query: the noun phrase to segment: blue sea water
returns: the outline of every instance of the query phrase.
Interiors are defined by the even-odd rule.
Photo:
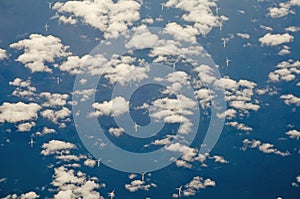
[[[128,174],[116,171],[103,165],[99,168],[81,168],[91,176],[96,176],[108,186],[99,190],[106,197],[106,193],[114,189],[116,190],[117,198],[145,198],[149,196],[153,198],[171,198],[172,194],[176,192],[175,187],[187,183],[196,175],[215,180],[217,184],[216,187],[201,190],[197,195],[189,198],[239,198],[243,199],[258,198],[274,198],[279,197],[295,199],[300,198],[300,189],[291,186],[299,172],[300,159],[295,148],[299,148],[299,141],[288,139],[284,141],[279,140],[288,129],[288,125],[291,124],[300,129],[298,108],[292,112],[293,107],[286,106],[278,96],[267,96],[258,96],[261,109],[242,120],[252,127],[253,131],[249,134],[244,133],[230,127],[224,127],[222,134],[212,153],[220,154],[229,160],[228,164],[220,166],[211,162],[208,168],[199,167],[195,169],[179,169],[173,164],[161,170],[152,173],[151,178],[158,187],[146,192],[139,191],[135,193],[130,193],[124,188],[124,184],[129,183]],[[287,59],[299,59],[299,44],[300,32],[294,33],[294,42],[290,44],[291,54],[284,57],[277,55],[279,48],[261,47],[257,39],[267,32],[259,27],[260,23],[274,28],[274,32],[283,32],[285,27],[300,24],[299,14],[294,15],[274,20],[266,17],[266,11],[271,2],[238,1],[228,0],[219,3],[221,13],[229,17],[229,21],[225,23],[222,33],[216,28],[206,37],[199,37],[198,42],[211,54],[214,61],[220,66],[219,70],[223,76],[229,76],[234,79],[246,79],[257,83],[260,88],[267,86],[267,74],[275,69],[276,64]],[[33,83],[37,88],[37,92],[47,91],[56,92],[72,92],[74,77],[63,76],[63,83],[59,88],[55,84],[55,80],[50,78],[59,75],[58,70],[52,74],[32,74],[19,63],[13,62],[17,55],[13,50],[9,49],[9,44],[28,37],[32,33],[52,34],[61,38],[74,54],[81,55],[88,53],[97,44],[93,38],[103,36],[97,31],[84,25],[74,26],[59,24],[54,20],[48,20],[54,13],[49,11],[47,1],[29,0],[24,1],[10,0],[1,0],[0,5],[0,47],[8,50],[12,57],[0,64],[0,83],[1,87],[0,102],[18,102],[18,98],[11,96],[13,89],[7,83],[17,77],[31,77]],[[80,141],[73,123],[70,123],[66,129],[57,129],[58,133],[53,135],[36,139],[35,147],[29,147],[30,133],[21,133],[16,131],[16,126],[9,124],[0,124],[1,137],[0,158],[0,177],[7,177],[7,181],[0,184],[0,197],[13,193],[22,193],[34,190],[40,194],[41,198],[52,197],[54,193],[49,191],[40,191],[43,186],[47,189],[53,188],[50,184],[52,179],[53,169],[47,167],[55,162],[53,157],[43,157],[40,153],[42,144],[52,139],[64,140],[78,144],[80,153],[88,153]],[[276,156],[272,154],[268,155],[254,149],[242,151],[242,139],[250,138],[272,143],[282,151],[290,151],[293,155],[286,157]],[[247,41],[241,39],[236,36],[230,40],[225,50],[220,39],[239,32],[251,34],[249,41],[253,46],[242,47]],[[295,95],[300,95],[299,88],[290,83],[271,83],[270,85],[280,87],[279,94],[286,94],[292,90]],[[160,13],[159,1],[151,1],[152,11],[143,10],[144,17],[149,14],[159,17]],[[170,20],[177,20],[173,17],[180,11],[166,11],[163,15],[166,21],[153,24],[161,25]],[[44,125],[51,126],[47,121],[42,121],[32,129],[33,133]],[[51,27],[48,33],[42,29],[46,21]],[[232,60],[230,67],[225,67],[226,56]],[[204,138],[200,135],[194,143],[200,142]],[[87,35],[90,40],[82,39],[79,35]],[[241,14],[236,10],[245,10],[246,14]],[[7,129],[12,129],[10,133],[6,132]],[[298,14],[299,8],[294,8]],[[7,138],[10,142],[6,143]]]

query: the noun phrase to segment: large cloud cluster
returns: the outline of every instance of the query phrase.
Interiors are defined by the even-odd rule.
[[[268,15],[273,18],[278,18],[286,16],[289,14],[295,14],[295,11],[291,10],[293,6],[300,6],[300,1],[298,0],[290,0],[286,2],[279,3],[278,7],[270,7],[268,10]]]
[[[13,123],[31,120],[34,120],[38,118],[38,112],[41,108],[42,107],[35,103],[31,103],[27,104],[22,102],[15,103],[11,103],[5,102],[0,106],[0,123],[7,122]]]
[[[263,153],[270,154],[274,154],[282,156],[287,156],[291,154],[288,151],[284,152],[279,151],[278,149],[274,148],[274,145],[269,143],[262,143],[262,142],[258,140],[253,140],[245,139],[244,138],[243,143],[244,144],[242,150],[247,150],[247,148],[256,148],[263,152]]]
[[[18,50],[24,49],[24,53],[19,56],[16,61],[20,62],[30,69],[32,73],[37,72],[52,72],[52,69],[49,68],[49,64],[55,64],[55,59],[65,57],[71,54],[67,52],[68,46],[65,46],[62,44],[60,39],[51,35],[46,36],[38,34],[31,34],[28,39],[21,40],[16,43],[11,44],[10,47],[13,48],[20,49]]]
[[[180,27],[180,25],[172,23],[167,26],[173,26],[172,30],[182,30],[190,36],[185,38],[188,38],[196,34],[200,34],[204,36],[208,34],[214,27],[221,27],[224,21],[228,20],[228,18],[224,16],[219,16],[212,11],[217,7],[216,0],[210,1],[212,0],[170,0],[165,3],[165,7],[172,7],[180,9],[186,12],[182,15],[182,19],[187,22],[193,23],[193,28],[192,26]]]
[[[135,21],[139,20],[140,16],[139,11],[141,4],[136,1],[130,0],[121,0],[115,3],[111,0],[85,0],[83,1],[68,1],[64,3],[58,2],[54,4],[53,9],[57,11],[58,15],[57,17],[60,22],[72,24],[76,24],[80,21],[93,27],[98,29],[104,33],[104,38],[113,38],[118,37],[121,33],[126,31]]]

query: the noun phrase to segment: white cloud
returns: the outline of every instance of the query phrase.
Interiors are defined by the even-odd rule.
[[[271,46],[275,46],[280,45],[286,43],[292,42],[294,38],[293,36],[287,33],[283,34],[275,34],[267,33],[267,34],[260,38],[259,37],[259,41],[262,45]]]
[[[300,27],[296,26],[291,26],[287,28],[286,27],[285,31],[290,32],[296,32],[300,31]]]
[[[16,194],[12,194],[8,195],[5,197],[2,198],[5,199],[34,199],[39,198],[39,195],[32,191],[22,194],[19,196]]]
[[[242,150],[246,150],[248,148],[256,148],[263,152],[263,153],[270,154],[272,153],[277,155],[284,156],[282,157],[287,156],[291,154],[287,151],[288,152],[282,152],[275,148],[274,149],[274,145],[269,143],[262,143],[262,142],[258,140],[254,140],[244,139],[243,142],[243,146]]]
[[[59,120],[66,121],[70,120],[67,118],[71,115],[71,111],[68,108],[64,107],[62,109],[58,110],[47,109],[41,112],[41,115],[45,118],[49,120],[54,123],[59,123]],[[61,125],[61,127],[63,127],[65,126],[63,122]]]
[[[268,9],[268,15],[273,18],[278,18],[288,15],[290,12],[290,5],[286,3],[281,3],[280,2],[279,7],[272,7]]]
[[[42,92],[41,94],[40,92],[40,97],[45,98],[47,101],[42,104],[43,107],[51,107],[62,106],[66,105],[67,101],[66,101],[69,97],[69,95],[67,94],[52,93],[46,92]]]
[[[199,100],[202,107],[210,107],[211,100],[214,98],[214,94],[213,91],[210,90],[205,88],[201,88],[201,89],[195,91],[194,93],[196,98]]]
[[[147,184],[145,181],[139,180],[134,180],[129,184],[125,184],[125,188],[129,191],[131,192],[135,192],[139,190],[148,191],[151,189],[149,188],[153,188],[157,187],[157,185],[153,183],[151,183]]]
[[[97,178],[92,178],[89,180],[87,179],[86,174],[80,171],[75,172],[75,171],[71,169],[69,170],[63,166],[54,169],[54,173],[53,178],[52,185],[58,188],[58,193],[54,195],[54,199],[64,199],[85,198],[95,198],[99,199],[102,198],[99,193],[94,190],[97,189],[101,186],[96,182]]]
[[[227,122],[226,125],[229,125],[239,130],[240,130],[244,131],[249,132],[253,130],[252,128],[242,123],[239,123],[235,121],[233,122]]]
[[[287,60],[289,61],[284,61],[280,63],[276,66],[278,69],[272,72],[270,72],[268,76],[270,81],[274,82],[285,81],[291,81],[295,79],[297,74],[300,74],[300,61]]]
[[[183,145],[179,143],[174,143],[176,144],[172,144],[164,147],[166,150],[174,152],[178,152],[183,155],[182,156],[181,158],[183,159],[183,160],[191,162],[194,161],[194,160],[197,155],[197,150],[187,146]]]
[[[148,29],[146,25],[141,25],[141,26],[133,28],[134,33],[126,45],[127,48],[143,49],[148,48],[152,48],[159,39],[157,35],[151,33]]]
[[[90,116],[112,116],[119,116],[129,111],[129,102],[124,99],[124,98],[119,96],[115,98],[110,101],[105,101],[102,103],[95,103],[92,105],[96,112],[90,113]]]
[[[269,13],[267,14],[271,17],[274,18],[278,18],[286,16],[289,14],[296,14],[296,12],[290,9],[294,6],[300,6],[300,1],[298,0],[289,0],[289,1],[281,3],[280,2],[278,7],[274,7],[268,8]]]
[[[90,55],[85,55],[81,57],[75,56],[69,56],[66,61],[62,63],[59,67],[61,71],[66,71],[72,75],[80,74],[81,73],[85,71],[87,71],[91,73],[92,74],[101,74],[104,72],[105,68],[105,64],[107,61],[107,60],[103,55],[99,54],[98,54],[94,56]]]
[[[88,166],[89,167],[94,167],[96,165],[96,161],[92,159],[88,159],[84,161],[84,165]]]
[[[23,132],[27,132],[31,130],[31,128],[35,126],[37,124],[34,122],[25,122],[27,123],[22,123],[17,126],[18,130],[18,131]]]
[[[246,33],[237,33],[237,37],[238,36],[244,39],[249,39],[250,37],[250,35]]]
[[[291,130],[285,133],[285,134],[289,136],[290,138],[299,140],[300,136],[300,132],[297,130]]]
[[[0,107],[0,123],[7,122],[14,123],[24,121],[33,120],[38,118],[38,114],[37,113],[41,108],[38,104],[34,103],[24,104],[26,103],[20,102],[16,103],[12,103],[4,102]]]
[[[126,32],[131,25],[136,21],[140,19],[139,9],[141,5],[137,2],[132,0],[121,0],[115,3],[110,0],[96,0],[92,1],[88,0],[84,0],[82,1],[69,1],[64,3],[58,2],[54,4],[53,9],[57,11],[58,15],[58,20],[64,23],[76,24],[80,21],[93,27],[98,29],[104,33],[104,38],[113,38],[118,37],[120,33]]]
[[[7,56],[6,50],[0,48],[0,61],[4,59],[8,58],[8,54]]]
[[[289,105],[293,105],[300,106],[300,98],[297,97],[292,94],[287,94],[289,95],[283,95],[279,97],[282,99],[283,99],[285,104]]]
[[[44,127],[42,131],[43,132],[36,132],[35,135],[40,136],[47,135],[48,134],[52,134],[56,132],[54,129],[49,129],[51,128]]]
[[[121,135],[124,133],[124,129],[122,128],[110,128],[108,132],[116,137],[122,136]]]
[[[197,33],[198,35],[198,30],[192,26],[188,25],[185,27],[184,27],[180,25],[175,22],[170,22],[172,23],[168,23],[164,29],[165,32],[173,36],[175,40],[182,41],[191,42],[189,43],[194,43],[198,40],[196,40]]]
[[[19,56],[16,60],[24,64],[28,68],[30,69],[32,73],[37,72],[53,72],[45,63],[51,64],[55,63],[55,59],[65,57],[71,54],[65,51],[69,48],[62,44],[60,39],[51,35],[45,36],[38,34],[30,34],[29,39],[25,39],[18,42],[10,45],[11,48],[15,48],[20,50],[24,48],[24,53]]]
[[[290,54],[290,48],[287,46],[283,46],[283,50],[282,48],[278,54],[282,56],[289,54]]]
[[[39,198],[39,194],[38,196],[35,192],[31,191],[30,192],[23,194],[19,197],[22,199],[34,199]]]
[[[21,97],[32,99],[31,96],[34,96],[36,91],[36,88],[32,86],[31,87],[31,82],[32,81],[28,80],[25,81],[20,78],[16,78],[11,82],[9,82],[9,85],[18,87],[13,91],[12,95],[16,96]]]
[[[111,58],[110,60],[106,59],[103,55],[99,54],[94,56],[88,55],[84,55],[83,57],[73,56],[68,57],[67,61],[66,61],[60,65],[60,70],[64,71],[68,71],[72,75],[81,73],[85,72],[91,75],[101,75],[110,81],[111,84],[119,83],[123,85],[130,82],[137,82],[144,79],[144,78],[148,77],[146,73],[150,70],[144,63],[140,62],[140,67],[135,63],[136,59],[129,56],[124,56],[120,57],[116,56]]]
[[[184,186],[183,195],[188,197],[196,195],[197,191],[199,191],[201,189],[205,189],[205,188],[210,186],[212,187],[216,186],[216,182],[210,179],[209,178],[204,180],[202,177],[197,176],[195,177],[194,177],[192,181],[188,183]]]
[[[86,89],[82,90],[77,90],[72,93],[72,95],[77,95],[81,96],[80,99],[81,102],[83,102],[89,99],[90,99],[90,98],[94,93],[95,95],[96,90],[94,89]]]
[[[218,16],[213,13],[213,11],[217,6],[216,2],[215,1],[205,0],[196,0],[192,1],[188,0],[170,0],[165,3],[166,8],[167,7],[172,7],[176,8],[181,9],[186,12],[181,16],[184,21],[193,23],[193,28],[197,30],[199,32],[196,34],[200,34],[204,36],[208,34],[212,29],[212,28],[221,26],[224,21],[228,20],[228,18],[224,16]]]
[[[43,151],[42,149],[41,154],[45,155],[46,156],[53,154],[56,154],[61,151],[69,151],[71,149],[75,149],[76,147],[73,143],[61,141],[59,140],[52,140],[47,143],[45,143],[42,145]]]
[[[163,121],[167,123],[181,123],[180,127],[178,131],[179,133],[183,134],[187,134],[190,132],[193,125],[192,121],[189,120],[187,116],[189,115],[193,115],[194,113],[195,106],[198,105],[193,100],[183,95],[179,94],[178,94],[176,99],[165,98],[154,100],[149,108],[150,112],[150,116],[154,119],[159,121]]]

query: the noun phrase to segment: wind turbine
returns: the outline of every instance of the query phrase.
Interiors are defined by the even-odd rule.
[[[225,62],[228,68],[230,62],[232,61],[230,60],[226,57],[226,61]]]
[[[97,166],[100,167],[101,162],[101,158],[97,160]]]
[[[178,198],[180,198],[182,193],[182,185],[179,187],[175,189],[178,190]]]
[[[57,84],[59,85],[61,81],[62,81],[60,77],[59,76],[55,79],[57,80]]]
[[[146,173],[147,175],[147,172],[142,172],[144,173],[141,173],[143,183],[144,181],[145,177],[144,179],[145,175]]]
[[[139,125],[136,123],[135,122],[134,127],[135,133],[137,133]]]
[[[227,41],[225,40],[227,39],[223,39],[223,47],[226,48]]]
[[[176,64],[180,61],[180,57],[177,57],[176,61],[173,63],[173,70],[176,70]]]
[[[50,10],[52,7],[53,2],[48,2],[48,6]]]
[[[115,190],[111,191],[113,192],[108,193],[108,197],[109,195],[110,199],[114,199],[115,195],[114,191],[115,193]]]
[[[221,32],[223,28],[223,24],[221,22],[219,27],[220,29],[220,30]]]
[[[46,23],[44,27],[46,32],[47,32],[50,26]]]
[[[164,3],[161,3],[161,9],[163,12],[164,8]]]
[[[31,138],[31,139],[29,143],[27,143],[31,145],[32,148],[34,144],[35,143],[32,137]]]

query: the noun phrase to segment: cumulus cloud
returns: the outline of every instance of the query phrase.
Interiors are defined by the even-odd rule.
[[[86,71],[90,72],[92,74],[101,74],[104,72],[105,68],[105,66],[104,66],[107,61],[107,60],[103,55],[99,54],[98,54],[94,56],[90,55],[85,55],[81,57],[75,56],[68,56],[67,60],[60,65],[59,67],[61,71],[65,71],[71,74],[72,75],[80,74]]]
[[[289,61],[284,61],[280,63],[275,67],[279,68],[272,72],[270,72],[268,76],[270,81],[274,82],[285,81],[289,82],[290,81],[294,80],[296,77],[296,75],[300,73],[300,61],[287,60]]]
[[[54,123],[58,123],[57,124],[61,121],[69,121],[68,117],[71,115],[71,111],[68,108],[64,107],[59,110],[57,110],[47,109],[41,112],[41,115],[45,118]],[[61,127],[65,127],[65,124],[63,123],[61,123]]]
[[[146,25],[142,25],[132,29],[134,32],[130,39],[126,45],[127,48],[142,49],[148,48],[152,48],[159,39],[157,35],[151,33],[148,29]]]
[[[151,189],[149,188],[153,188],[157,187],[157,185],[153,183],[146,183],[145,181],[139,180],[134,180],[129,184],[125,184],[125,188],[129,191],[131,192],[135,192],[139,190],[148,191]]]
[[[63,166],[60,167],[54,169],[53,181],[50,183],[54,186],[58,188],[58,193],[54,195],[54,199],[65,199],[70,198],[68,199],[79,198],[101,198],[100,193],[94,190],[100,187],[100,185],[96,182],[97,178],[90,179],[88,180],[85,173],[84,173],[80,171],[76,172],[72,169],[68,169]]]
[[[263,152],[263,153],[270,154],[272,153],[277,155],[284,156],[282,157],[287,156],[291,154],[287,151],[288,152],[282,152],[275,148],[274,149],[274,145],[269,143],[262,143],[262,142],[258,140],[254,140],[244,139],[243,141],[243,145],[242,150],[247,150],[247,148],[256,148]]]
[[[176,143],[163,147],[167,150],[173,152],[177,152],[183,155],[182,156],[181,158],[183,159],[183,160],[191,162],[194,161],[194,160],[197,155],[197,150],[193,148],[183,145],[179,143]]]
[[[186,25],[188,26],[184,27],[180,25],[175,22],[170,22],[172,23],[168,23],[164,29],[165,32],[173,36],[175,40],[184,41],[192,43],[195,43],[196,41],[196,37],[198,33],[198,30],[192,26]]]
[[[300,27],[296,26],[291,26],[285,29],[287,32],[296,32],[300,31]]]
[[[120,137],[124,132],[124,129],[122,128],[110,128],[108,132],[116,137]]]
[[[66,105],[67,101],[67,100],[69,97],[69,95],[67,94],[52,93],[46,92],[42,92],[41,94],[40,92],[40,97],[47,99],[45,100],[47,101],[42,104],[43,107],[51,107],[62,106]]]
[[[227,20],[228,20],[228,18],[222,15],[223,16],[218,16],[214,14],[213,9],[214,11],[217,6],[217,5],[215,1],[203,0],[197,0],[193,1],[187,0],[170,0],[163,4],[167,7],[172,7],[180,9],[186,12],[182,15],[182,19],[187,22],[193,23],[193,29],[188,26],[184,28],[188,28],[184,31],[190,35],[194,35],[195,30],[197,30],[197,34],[205,36],[206,35],[215,27],[221,27],[223,22]]]
[[[4,102],[0,107],[0,123],[7,122],[14,123],[24,121],[33,120],[38,118],[38,112],[41,108],[38,104],[34,103],[24,104],[26,103],[20,102],[16,103],[12,103]]]
[[[12,95],[29,99],[32,99],[32,96],[34,96],[36,91],[36,88],[32,86],[31,87],[31,82],[32,81],[28,80],[25,81],[20,78],[15,78],[13,81],[9,82],[9,85],[17,87],[13,92]]]
[[[285,104],[289,105],[293,105],[300,106],[300,98],[297,97],[292,94],[287,94],[289,95],[283,95],[279,97],[282,99],[283,99]]]
[[[84,161],[84,165],[88,166],[89,167],[94,167],[96,165],[96,161],[92,159],[87,159]]]
[[[242,123],[240,123],[235,121],[233,122],[228,122],[225,124],[233,127],[239,130],[240,130],[244,131],[249,132],[253,130],[252,128]]]
[[[280,45],[286,43],[292,42],[294,38],[293,36],[287,33],[283,34],[275,34],[267,33],[267,34],[260,38],[259,37],[259,42],[264,46],[275,46]]]
[[[76,147],[73,143],[61,141],[59,140],[52,140],[47,143],[44,143],[42,146],[43,150],[40,152],[45,156],[47,156],[52,154],[56,154],[61,151],[68,151],[72,149],[75,149]]]
[[[20,124],[17,126],[18,130],[18,131],[23,132],[27,132],[31,130],[31,128],[35,126],[37,124],[34,122],[28,122]]]
[[[289,136],[290,138],[299,140],[300,136],[300,131],[296,130],[291,130],[285,133],[285,134]]]
[[[283,46],[283,49],[280,50],[278,54],[282,56],[289,54],[290,54],[290,48],[287,46]]]
[[[290,4],[286,3],[281,3],[280,2],[279,7],[274,7],[268,8],[268,15],[273,18],[278,18],[288,15],[290,12]]]
[[[143,62],[135,63],[136,59],[129,56],[114,56],[109,60],[102,55],[98,54],[94,56],[90,55],[84,55],[83,57],[73,56],[68,57],[67,61],[63,62],[59,67],[61,71],[66,71],[73,75],[76,74],[80,74],[84,72],[90,75],[101,75],[110,81],[111,84],[120,83],[122,86],[130,82],[137,82],[142,80],[147,77],[148,77],[146,73],[150,70]]]
[[[197,176],[195,177],[194,177],[192,181],[188,183],[184,186],[183,195],[187,197],[196,195],[197,191],[199,191],[201,189],[205,189],[207,187],[212,187],[216,186],[216,182],[210,179],[209,178],[204,180],[202,177]]]
[[[105,101],[102,103],[95,103],[92,105],[96,112],[90,113],[90,116],[98,116],[96,117],[103,116],[111,116],[116,117],[121,115],[129,111],[129,102],[124,99],[124,98],[119,96],[115,98],[110,101]]]
[[[35,192],[31,191],[30,192],[23,194],[19,197],[22,199],[32,199],[39,198],[39,194],[38,196]]]
[[[224,86],[225,90],[225,99],[228,103],[229,108],[225,112],[216,114],[220,118],[233,119],[237,116],[241,117],[241,118],[253,111],[257,111],[260,109],[260,105],[253,99],[255,94],[254,89],[256,88],[257,84],[253,82],[246,80],[242,79],[238,81],[233,80],[228,77],[223,77],[223,78],[216,80],[214,83],[215,86],[221,88]],[[230,122],[225,123],[240,130],[247,131],[252,131],[252,128],[245,125],[246,124],[239,123],[235,121]]]
[[[35,135],[40,136],[47,135],[48,134],[52,134],[56,132],[55,130],[47,127],[43,127],[43,130],[40,132],[36,132]]]
[[[196,102],[189,98],[183,95],[179,94],[178,93],[177,98],[178,99],[164,98],[158,99],[152,102],[152,103],[149,108],[150,112],[150,116],[154,119],[159,121],[163,121],[167,123],[181,123],[180,127],[178,131],[179,133],[183,134],[187,134],[190,132],[193,125],[192,121],[188,118],[189,115],[193,115],[194,113],[193,111],[196,106]]]
[[[81,96],[81,97],[80,101],[83,102],[89,99],[90,99],[90,98],[94,93],[95,95],[96,90],[94,89],[85,89],[81,90],[77,90],[72,93],[72,95],[76,95]]]
[[[37,72],[52,72],[52,71],[47,64],[51,64],[55,63],[55,59],[65,57],[71,54],[67,52],[68,46],[65,46],[62,44],[60,39],[51,35],[45,36],[38,34],[30,34],[29,39],[25,39],[17,42],[10,45],[11,48],[14,48],[19,50],[24,49],[24,53],[19,56],[16,61],[20,62],[30,69],[32,73]]]
[[[126,32],[131,25],[136,21],[140,19],[139,11],[141,4],[136,1],[130,0],[120,0],[115,3],[111,0],[85,0],[79,1],[58,2],[54,4],[53,9],[57,11],[58,15],[56,16],[58,20],[64,23],[76,24],[80,21],[85,24],[87,24],[103,32],[105,38],[114,38],[119,36],[122,32]]]
[[[246,33],[237,33],[237,37],[238,36],[243,39],[249,39],[250,37],[250,35]]]
[[[4,59],[8,58],[8,54],[7,56],[6,50],[0,48],[0,61]]]
[[[12,194],[8,195],[5,197],[2,198],[5,199],[33,199],[40,198],[38,197],[40,196],[33,191],[29,191],[31,192],[24,193],[18,196],[17,194]]]
[[[268,8],[268,15],[273,18],[278,18],[286,16],[289,14],[295,14],[295,12],[290,9],[294,6],[300,6],[300,1],[298,0],[288,0],[290,1],[279,3],[279,7],[272,7]]]
[[[260,110],[259,102],[254,98],[255,91],[257,84],[251,81],[247,80],[241,79],[237,81],[227,76],[217,79],[213,73],[213,69],[207,65],[200,65],[193,70],[198,73],[199,81],[194,82],[195,90],[195,95],[200,102],[201,106],[205,108],[211,106],[211,100],[215,98],[215,91],[220,90],[224,90],[225,92],[224,100],[228,103],[228,109],[223,112],[218,112],[217,115],[218,118],[224,118],[228,120],[232,120],[238,117],[242,118],[246,116],[251,112]],[[226,123],[226,125],[229,125],[243,131],[252,131],[252,128],[245,125],[246,124],[239,123],[235,121],[231,121]],[[208,89],[206,85],[210,85],[210,89],[211,88],[215,90]],[[196,84],[200,81],[199,85]]]

